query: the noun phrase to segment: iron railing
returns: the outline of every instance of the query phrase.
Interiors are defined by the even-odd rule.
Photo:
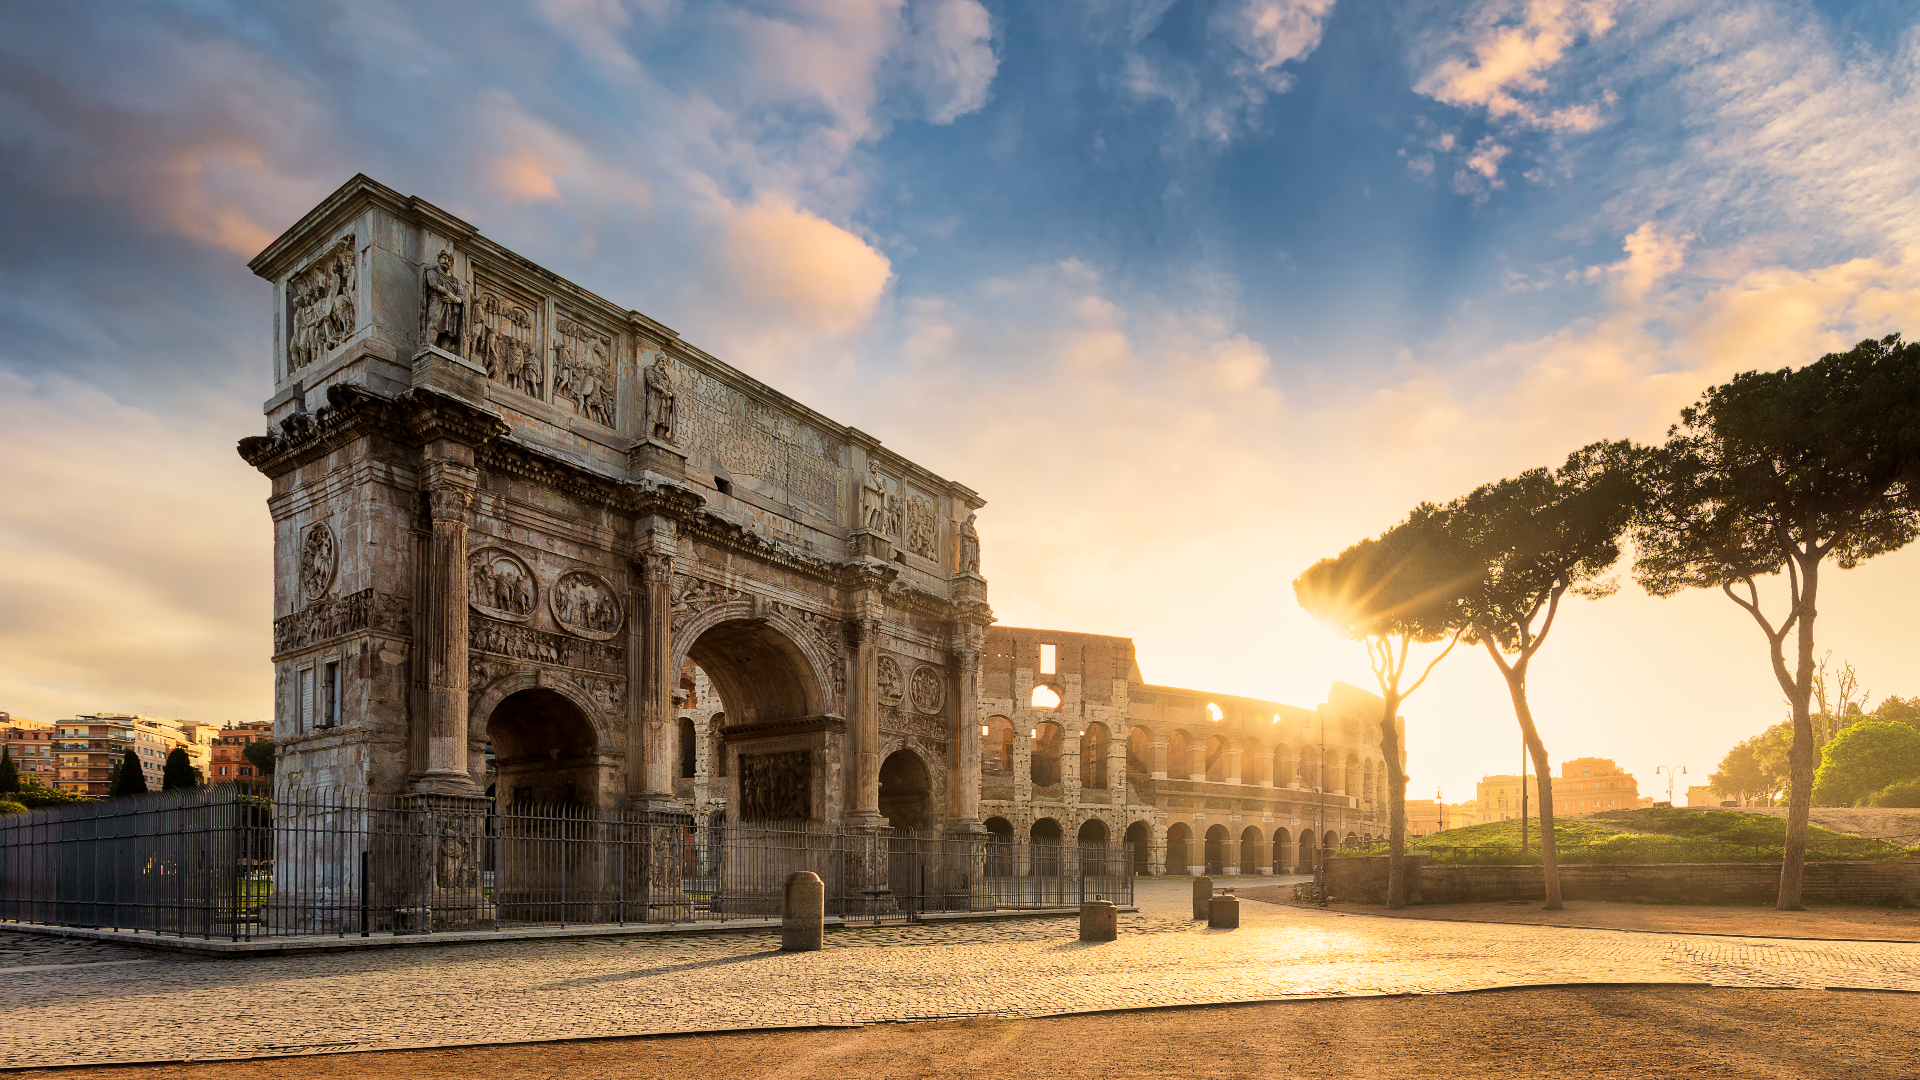
[[[236,940],[323,934],[342,936],[600,925],[711,923],[779,918],[784,881],[796,870],[814,871],[825,883],[827,916],[852,923],[912,920],[948,913],[1075,905],[1085,899],[1132,900],[1132,854],[1123,843],[1073,844],[996,843],[984,837],[796,821],[710,824],[678,813],[625,812],[527,804],[502,807],[483,799],[328,792],[276,797],[264,789],[227,784],[216,788],[147,794],[0,815],[0,920]]]

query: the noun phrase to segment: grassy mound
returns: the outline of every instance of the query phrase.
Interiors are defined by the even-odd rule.
[[[1708,811],[1661,807],[1626,810],[1555,821],[1556,852],[1561,863],[1773,862],[1782,859],[1786,824],[1782,818],[1732,811]],[[1528,823],[1524,853],[1520,820],[1492,822],[1413,839],[1407,845],[1408,852],[1428,855],[1429,863],[1480,864],[1538,864],[1540,824],[1536,818]],[[1868,860],[1920,854],[1920,850],[1809,826],[1808,857],[1810,861]],[[1388,854],[1386,843],[1339,850],[1337,856],[1360,856]]]

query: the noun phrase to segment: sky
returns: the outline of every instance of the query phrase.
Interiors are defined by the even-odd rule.
[[[1290,583],[1311,562],[1392,525],[1421,500],[1444,500],[1604,438],[1656,439],[1703,389],[1740,371],[1799,365],[1867,337],[1920,328],[1920,10],[1908,3],[1675,0],[1054,0],[883,0],[177,3],[16,0],[0,13],[0,709],[41,720],[111,709],[231,723],[271,715],[268,483],[234,454],[270,390],[270,291],[245,262],[356,172],[460,214],[487,235],[983,495],[983,568],[1002,623],[1132,636],[1147,680],[1314,706],[1334,679],[1372,686],[1364,653],[1299,610]],[[1758,629],[1718,594],[1652,599],[1628,582],[1615,597],[1569,607],[1529,681],[1532,706],[1552,757],[1611,756],[1664,797],[1663,765],[1701,783],[1731,745],[1785,715]],[[1478,776],[1517,769],[1518,727],[1490,657],[1460,648],[1408,704],[1410,796],[1467,799]],[[1902,551],[1824,578],[1818,636],[1875,696],[1920,693],[1913,608],[1920,552]]]

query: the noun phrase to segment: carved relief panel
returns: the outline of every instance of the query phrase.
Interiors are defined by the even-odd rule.
[[[320,359],[347,340],[357,327],[357,266],[355,238],[351,234],[336,243],[309,265],[288,280],[287,367],[289,373]]]
[[[677,623],[713,606],[741,601],[747,599],[747,594],[742,591],[682,574],[674,577],[670,592],[670,604],[672,615]]]
[[[575,318],[563,315],[557,320],[552,397],[553,403],[569,406],[580,416],[609,427],[614,427],[614,340],[612,335]]]
[[[546,399],[546,369],[541,347],[541,302],[476,270],[471,322],[473,337],[469,357],[484,365],[490,378],[515,391],[540,400]]]
[[[338,544],[330,527],[324,522],[317,522],[308,528],[303,539],[299,561],[299,576],[301,589],[304,599],[310,602],[324,596],[333,583],[338,563]]]
[[[935,559],[938,525],[934,503],[918,493],[907,493],[905,497],[903,543],[908,551],[927,559]]]
[[[585,571],[573,570],[562,574],[553,584],[549,592],[551,609],[556,622],[568,632],[592,640],[607,640],[616,636],[623,622],[621,605],[612,587],[597,576]]]
[[[878,658],[878,698],[882,706],[891,708],[899,705],[905,695],[905,684],[899,664],[890,656],[884,654]]]
[[[944,701],[944,681],[940,670],[930,666],[922,665],[913,670],[910,691],[914,708],[922,713],[934,714],[939,712]]]
[[[471,553],[469,557],[470,586],[469,591],[470,604],[475,610],[505,621],[525,623],[531,618],[537,601],[538,587],[533,574],[517,556],[501,548],[484,548]]]

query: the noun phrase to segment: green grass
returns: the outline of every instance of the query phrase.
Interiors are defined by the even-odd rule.
[[[1775,862],[1782,858],[1786,824],[1783,818],[1732,811],[1703,811],[1660,807],[1611,812],[1555,821],[1556,853],[1560,861],[1574,863]],[[1427,855],[1431,864],[1522,864],[1539,863],[1539,820],[1528,822],[1526,852],[1521,851],[1521,821],[1509,819],[1409,840],[1407,851]],[[1920,855],[1920,850],[1809,826],[1808,857],[1811,861],[1864,860]],[[1364,848],[1340,850],[1338,856],[1387,855],[1384,841]]]

